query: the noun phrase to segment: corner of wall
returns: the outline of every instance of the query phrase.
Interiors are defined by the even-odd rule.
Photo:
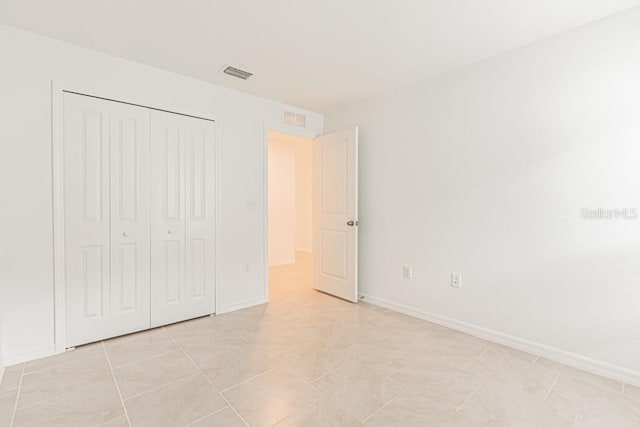
[[[3,377],[5,370],[5,366],[4,359],[2,354],[2,350],[1,343],[0,344],[0,384],[2,383]]]
[[[220,307],[215,315],[220,315],[224,314],[243,309],[252,307],[268,303],[268,297],[261,297],[257,298],[251,299],[237,303],[224,306]]]
[[[2,308],[0,303],[0,384],[2,383],[3,377],[5,370],[5,361],[3,351],[4,351],[3,347],[2,332]]]

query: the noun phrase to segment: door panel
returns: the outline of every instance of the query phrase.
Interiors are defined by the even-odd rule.
[[[101,339],[109,334],[109,283],[110,279],[109,192],[109,107],[102,101],[87,97],[64,93],[63,145],[64,183],[65,248],[66,301],[67,347]]]
[[[327,139],[320,148],[322,169],[321,174],[322,184],[321,182],[322,196],[321,208],[323,213],[331,214],[329,213],[348,215],[348,209],[348,163],[349,158],[348,154],[349,144],[346,138]]]
[[[358,129],[354,128],[316,138],[314,145],[314,160],[313,181],[314,185],[313,208],[314,217],[313,221],[314,287],[319,290],[353,302],[358,302],[357,268],[358,187],[357,178]]]
[[[117,314],[123,313],[134,312],[138,309],[140,301],[138,294],[139,285],[137,252],[139,251],[136,243],[119,244],[112,252],[113,262],[112,294],[115,294],[115,298],[112,298],[112,307]]]
[[[182,296],[182,279],[183,271],[182,242],[179,240],[167,240],[163,242],[164,249],[165,273],[163,278],[160,282],[156,282],[159,286],[160,297],[164,304],[173,306],[181,304]]]
[[[166,165],[166,169],[163,170],[163,180],[166,180],[166,190],[163,195],[166,207],[165,220],[177,224],[181,223],[184,218],[184,211],[183,207],[184,199],[184,191],[183,186],[184,182],[183,151],[183,135],[179,123],[171,123],[166,128],[166,151],[162,157],[162,166]]]
[[[215,180],[214,167],[215,163],[214,126],[213,122],[187,117],[183,117],[186,136],[186,225],[187,244],[186,271],[186,312],[189,317],[195,317],[209,314],[214,312],[215,302],[215,205]]]
[[[151,294],[151,323],[152,327],[179,321],[184,319],[185,257],[185,233],[186,229],[185,214],[185,134],[180,115],[151,110],[151,179],[153,183],[151,195],[152,218],[151,223],[151,279],[152,283]]]
[[[341,280],[347,280],[348,260],[348,232],[341,230],[329,230],[325,229],[322,232],[321,246],[322,244],[322,260],[320,273],[325,276],[329,276]]]
[[[207,253],[206,248],[206,239],[189,239],[189,247],[187,251],[187,263],[188,267],[187,274],[187,290],[189,297],[195,300],[204,298],[207,294],[207,284],[206,257]]]
[[[94,246],[83,246],[81,249],[81,267],[82,273],[81,278],[83,302],[82,314],[85,319],[102,319],[105,314],[104,309],[106,305],[104,290],[108,288],[105,279],[106,275],[104,269],[104,255],[103,246],[98,245]]]
[[[113,102],[108,102],[110,110],[111,196],[111,335],[119,335],[150,328],[150,273],[149,150],[149,109]]]

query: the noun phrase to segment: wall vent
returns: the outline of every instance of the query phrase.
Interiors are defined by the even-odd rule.
[[[252,76],[253,74],[249,72],[230,66],[226,66],[223,70],[224,73],[231,76],[246,80]]]
[[[284,123],[301,127],[306,127],[306,115],[302,114],[295,113],[290,111],[284,111]]]

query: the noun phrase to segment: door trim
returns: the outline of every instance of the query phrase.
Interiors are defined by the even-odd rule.
[[[322,134],[323,128],[318,135],[309,129],[296,127],[284,124],[283,122],[263,122],[263,198],[264,202],[263,206],[263,264],[264,270],[263,274],[264,280],[264,301],[269,302],[269,259],[268,220],[269,207],[268,203],[269,195],[268,165],[269,157],[269,140],[268,135],[270,131],[286,134],[294,135],[300,137],[314,139]]]
[[[216,122],[214,133],[215,147],[215,214],[215,241],[214,248],[215,288],[214,292],[215,302],[214,311],[218,312],[219,299],[218,294],[219,273],[218,264],[218,239],[221,231],[220,198],[220,145],[218,137],[220,132],[220,125],[217,121],[206,114],[188,114],[151,106],[141,103],[119,100],[117,96],[99,96],[95,93],[104,93],[105,89],[83,86],[77,83],[58,80],[52,80],[50,88],[51,92],[51,134],[52,178],[52,241],[53,257],[52,261],[53,277],[54,317],[53,321],[54,345],[54,354],[62,353],[67,350],[66,343],[66,286],[64,238],[65,234],[64,219],[64,179],[63,145],[64,105],[63,100],[65,92],[85,96],[142,107],[205,120]]]
[[[208,121],[215,122],[215,120],[203,117],[201,117],[169,110],[138,104],[130,102],[122,101],[110,98],[103,97],[94,95],[90,95],[83,93],[63,89],[63,92],[69,93],[77,95],[90,97],[103,100],[139,107],[145,108],[158,111],[194,118]]]

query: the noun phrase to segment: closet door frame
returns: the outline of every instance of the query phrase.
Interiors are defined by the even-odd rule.
[[[170,109],[153,107],[153,102],[144,100],[151,95],[132,93],[129,99],[123,99],[121,93],[113,94],[111,89],[97,78],[92,83],[60,80],[51,81],[51,118],[52,128],[51,132],[52,164],[52,213],[53,235],[53,257],[52,261],[53,273],[54,310],[53,321],[54,343],[50,353],[40,355],[45,356],[64,352],[68,349],[66,335],[66,277],[65,273],[64,180],[64,131],[64,96],[65,92],[116,102],[193,117],[214,122],[215,160],[214,170],[215,182],[215,229],[214,262],[216,284],[214,294],[215,304],[214,311],[218,313],[218,288],[219,278],[217,242],[221,232],[220,213],[220,150],[218,141],[219,123],[207,113],[198,113],[197,111],[181,112],[177,109]]]

